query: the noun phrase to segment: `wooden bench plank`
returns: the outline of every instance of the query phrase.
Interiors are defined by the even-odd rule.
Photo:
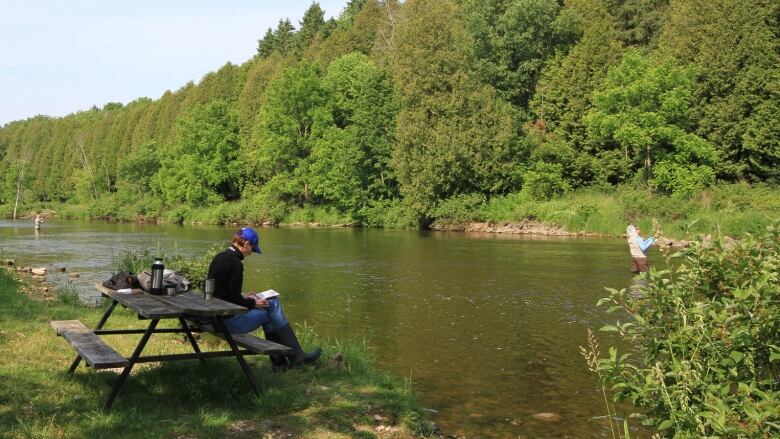
[[[108,345],[81,322],[77,320],[67,320],[63,321],[50,321],[51,325],[57,333],[69,342],[85,362],[95,369],[103,369],[110,368],[125,367],[129,364],[128,360],[121,355]]]
[[[265,355],[280,354],[293,354],[292,348],[261,338],[249,333],[245,333],[241,334],[230,334],[238,346],[242,347],[250,351]],[[224,339],[224,335],[219,332],[209,332],[212,334],[220,338]]]

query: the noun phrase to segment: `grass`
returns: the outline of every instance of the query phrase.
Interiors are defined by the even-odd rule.
[[[304,437],[309,438],[410,438],[433,434],[421,416],[410,385],[375,370],[366,340],[344,341],[319,339],[310,327],[301,326],[296,329],[303,346],[322,345],[325,353],[318,366],[297,369],[281,374],[273,374],[266,356],[247,356],[250,367],[266,391],[258,397],[251,392],[234,358],[210,359],[203,365],[196,361],[137,364],[108,414],[100,410],[117,375],[117,370],[94,371],[81,365],[71,377],[65,374],[76,353],[49,326],[49,320],[78,319],[88,325],[95,325],[104,310],[84,307],[74,300],[72,290],[56,300],[35,300],[34,288],[22,284],[0,268],[0,301],[3,305],[0,332],[0,438],[70,438],[93,437],[135,438],[139,437],[208,438]],[[144,354],[188,352],[190,347],[176,334],[155,334],[149,342]],[[139,323],[134,313],[118,308],[109,320],[107,327],[138,327]],[[138,337],[115,335],[108,340],[121,354],[130,356]],[[204,335],[200,343],[203,350],[224,350],[223,342]]]
[[[520,221],[527,218],[535,219],[543,223],[562,227],[573,232],[581,231],[607,235],[622,235],[628,223],[635,223],[644,230],[651,231],[654,218],[668,236],[678,238],[690,238],[691,234],[706,233],[713,234],[719,228],[722,233],[732,236],[759,232],[780,216],[780,189],[771,186],[736,183],[712,187],[688,199],[681,199],[627,186],[618,187],[608,190],[582,189],[548,200],[534,200],[526,194],[518,193],[492,199],[471,213],[475,221]]]

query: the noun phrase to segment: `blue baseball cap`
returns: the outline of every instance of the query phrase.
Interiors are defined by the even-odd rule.
[[[257,232],[253,229],[249,227],[240,229],[242,230],[236,234],[248,241],[252,244],[252,251],[261,255],[261,251],[259,247],[259,236]]]

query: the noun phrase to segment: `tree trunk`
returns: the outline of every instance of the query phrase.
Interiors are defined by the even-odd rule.
[[[85,137],[83,134],[79,134],[75,141],[75,145],[74,152],[78,160],[82,167],[86,172],[91,184],[93,190],[92,193],[92,198],[97,200],[98,192],[93,172],[86,153],[85,146]]]
[[[13,213],[13,220],[17,219],[17,210],[20,196],[22,188],[22,184],[24,179],[24,175],[26,168],[26,164],[22,164],[19,173],[17,177],[17,183],[15,203]]]
[[[650,146],[648,144],[646,147],[645,174],[645,178],[647,182],[648,181],[652,179],[652,166],[650,150]]]

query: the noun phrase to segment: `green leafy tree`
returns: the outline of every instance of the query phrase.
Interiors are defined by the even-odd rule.
[[[561,14],[560,21],[568,21],[568,27],[580,29],[581,36],[570,50],[549,60],[545,66],[537,85],[535,94],[529,105],[542,130],[555,132],[557,136],[579,152],[585,148],[585,128],[582,119],[592,106],[591,97],[594,90],[604,81],[608,69],[621,61],[622,45],[618,40],[617,23],[601,0],[568,0],[565,9]]]
[[[651,47],[657,44],[659,34],[666,19],[666,14],[669,4],[669,0],[607,0],[610,11],[617,19],[619,23],[619,38],[628,46]]]
[[[331,64],[322,82],[327,101],[318,111],[313,131],[313,146],[308,168],[313,193],[336,204],[341,210],[356,214],[371,201],[395,196],[396,187],[392,171],[389,167],[390,151],[394,123],[395,107],[389,74],[374,65],[366,55],[353,53],[341,57]]]
[[[324,17],[324,12],[317,2],[313,2],[305,12],[300,24],[300,30],[296,33],[297,53],[300,54],[302,53],[307,49],[323,26],[325,22]]]
[[[469,76],[469,55],[472,42],[459,17],[457,5],[450,1],[411,0],[402,7],[402,15],[396,25],[390,62],[399,110],[396,128],[396,141],[392,154],[392,162],[405,203],[415,212],[422,225],[430,221],[430,215],[438,200],[462,193],[479,192],[487,194],[503,192],[516,185],[516,160],[518,156],[517,129],[514,122],[516,116],[508,105],[498,100],[493,90]]]
[[[229,62],[215,72],[212,72],[205,75],[198,86],[200,90],[199,99],[202,104],[208,104],[214,101],[220,100],[232,105],[237,100],[244,83],[244,69]]]
[[[240,133],[240,142],[243,147],[250,144],[259,113],[265,99],[265,92],[268,85],[280,75],[283,70],[291,66],[293,62],[292,57],[283,57],[277,53],[265,58],[250,61],[246,66],[245,80],[237,101],[236,106],[239,115]]]
[[[207,105],[197,105],[180,121],[181,143],[160,156],[161,168],[152,178],[152,188],[162,196],[169,205],[183,202],[193,206],[202,206],[210,203],[238,198],[240,191],[239,184],[240,172],[238,158],[239,149],[237,116],[234,110],[223,101],[215,101]]]
[[[262,58],[267,58],[274,50],[276,46],[275,35],[273,29],[269,27],[263,37],[258,42],[258,46],[257,51],[258,55]]]
[[[128,193],[138,196],[142,196],[148,193],[152,190],[152,178],[159,172],[161,157],[160,150],[154,142],[149,142],[141,147],[141,148],[121,162],[118,168],[119,180],[117,184],[121,192]]]
[[[303,203],[309,196],[309,185],[305,178],[306,172],[304,168],[307,159],[311,153],[312,145],[310,139],[317,109],[323,105],[325,98],[321,83],[319,67],[311,64],[304,64],[297,68],[289,68],[283,71],[280,77],[270,83],[265,94],[265,103],[259,114],[254,143],[247,150],[248,163],[245,172],[250,183],[256,188],[267,186],[266,191],[276,188],[272,193],[275,198],[287,203]]]
[[[569,26],[560,26],[556,21],[560,11],[559,1],[552,0],[463,0],[463,10],[467,26],[474,39],[474,60],[475,68],[484,81],[496,88],[500,96],[521,108],[526,108],[545,60],[555,52],[557,48],[571,44],[576,34]]]
[[[30,176],[28,172],[29,167],[29,163],[22,159],[18,159],[10,163],[4,174],[2,198],[2,202],[13,206],[13,218],[16,219],[18,210],[20,203],[24,203],[24,196],[30,183]]]
[[[349,3],[336,22],[335,27],[326,39],[310,46],[304,54],[304,59],[314,61],[326,66],[339,57],[352,52],[359,52],[365,54],[370,54],[375,42],[377,31],[381,24],[383,7],[378,0],[360,0]]]
[[[780,153],[775,132],[780,123],[780,114],[776,111],[780,90],[780,3],[770,0],[716,0],[704,2],[692,0],[679,0],[671,4],[668,20],[662,31],[659,48],[682,64],[693,64],[697,73],[694,92],[696,111],[700,120],[698,133],[718,147],[721,159],[717,165],[720,178],[780,181]]]
[[[680,69],[669,63],[660,63],[654,66],[649,59],[635,52],[629,52],[618,66],[611,70],[603,88],[594,94],[592,109],[585,119],[588,131],[589,141],[603,149],[620,149],[633,164],[635,169],[643,169],[644,179],[659,188],[680,195],[689,195],[694,191],[713,182],[716,151],[710,143],[693,133],[695,126],[690,115],[693,87],[691,70]]]

